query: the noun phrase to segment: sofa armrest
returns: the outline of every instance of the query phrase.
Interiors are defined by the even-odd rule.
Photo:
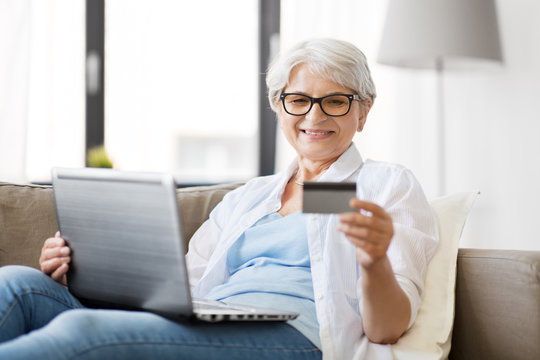
[[[481,360],[486,359],[540,359],[540,286],[540,251],[493,250],[473,249],[460,249],[458,254],[457,269],[455,318],[450,356],[450,360],[465,359]]]

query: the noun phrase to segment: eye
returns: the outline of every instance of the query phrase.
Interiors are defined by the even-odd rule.
[[[308,99],[307,97],[300,95],[288,95],[286,98],[287,103],[295,105],[305,105],[310,103],[309,97]]]
[[[332,99],[328,101],[329,104],[334,105],[341,105],[345,104],[345,102],[341,100],[337,99]]]
[[[326,98],[323,101],[325,106],[336,107],[340,107],[347,106],[348,104],[348,98],[344,96],[334,96]]]

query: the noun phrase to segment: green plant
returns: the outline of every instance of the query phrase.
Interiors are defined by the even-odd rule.
[[[90,149],[87,154],[87,167],[106,168],[113,168],[113,163],[109,158],[103,145],[99,145],[101,146],[96,146]]]

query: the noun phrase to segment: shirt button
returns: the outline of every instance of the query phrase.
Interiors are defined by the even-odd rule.
[[[323,294],[319,294],[317,297],[317,298],[319,301],[324,299],[324,295]]]

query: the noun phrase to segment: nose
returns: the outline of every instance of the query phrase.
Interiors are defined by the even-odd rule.
[[[308,113],[305,116],[306,119],[311,121],[312,123],[316,123],[324,121],[327,119],[327,116],[322,110],[320,103],[314,103],[312,107]]]

